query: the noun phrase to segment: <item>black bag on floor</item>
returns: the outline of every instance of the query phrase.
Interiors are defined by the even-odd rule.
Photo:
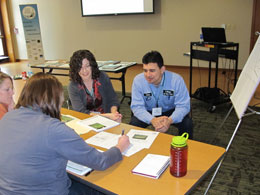
[[[202,88],[199,88],[195,91],[194,96],[194,97],[204,101],[212,100],[213,99],[218,99],[221,95],[221,91],[223,94],[223,91],[218,88],[200,87]]]

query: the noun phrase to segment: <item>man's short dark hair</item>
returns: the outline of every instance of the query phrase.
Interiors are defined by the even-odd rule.
[[[151,51],[147,53],[143,56],[142,61],[143,64],[153,63],[157,63],[160,69],[163,65],[164,66],[163,58],[162,58],[161,54],[157,51]]]

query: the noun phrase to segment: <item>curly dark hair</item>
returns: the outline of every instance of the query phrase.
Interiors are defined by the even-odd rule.
[[[70,80],[80,84],[83,84],[83,82],[79,74],[79,72],[82,66],[82,63],[83,59],[87,59],[89,61],[92,71],[92,79],[96,79],[98,78],[100,74],[100,70],[98,69],[98,65],[94,56],[89,50],[77,50],[79,51],[75,51],[70,59],[70,70],[69,72]]]

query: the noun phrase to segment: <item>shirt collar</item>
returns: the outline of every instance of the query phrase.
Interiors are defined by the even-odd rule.
[[[155,87],[156,88],[163,87],[165,80],[165,71],[162,76],[162,78],[159,85],[156,85],[149,83],[150,87]]]

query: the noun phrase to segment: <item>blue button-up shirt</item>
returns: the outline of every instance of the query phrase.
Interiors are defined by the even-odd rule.
[[[152,109],[157,107],[157,105],[162,108],[162,113],[170,110],[175,109],[170,117],[172,117],[173,123],[177,123],[181,122],[186,115],[190,112],[190,97],[183,78],[179,75],[173,72],[165,71],[159,86],[156,86],[152,84],[149,84],[145,78],[143,73],[136,76],[133,82],[132,89],[132,96],[131,109],[134,115],[140,120],[150,125],[152,119],[155,117],[147,111],[152,111]]]

